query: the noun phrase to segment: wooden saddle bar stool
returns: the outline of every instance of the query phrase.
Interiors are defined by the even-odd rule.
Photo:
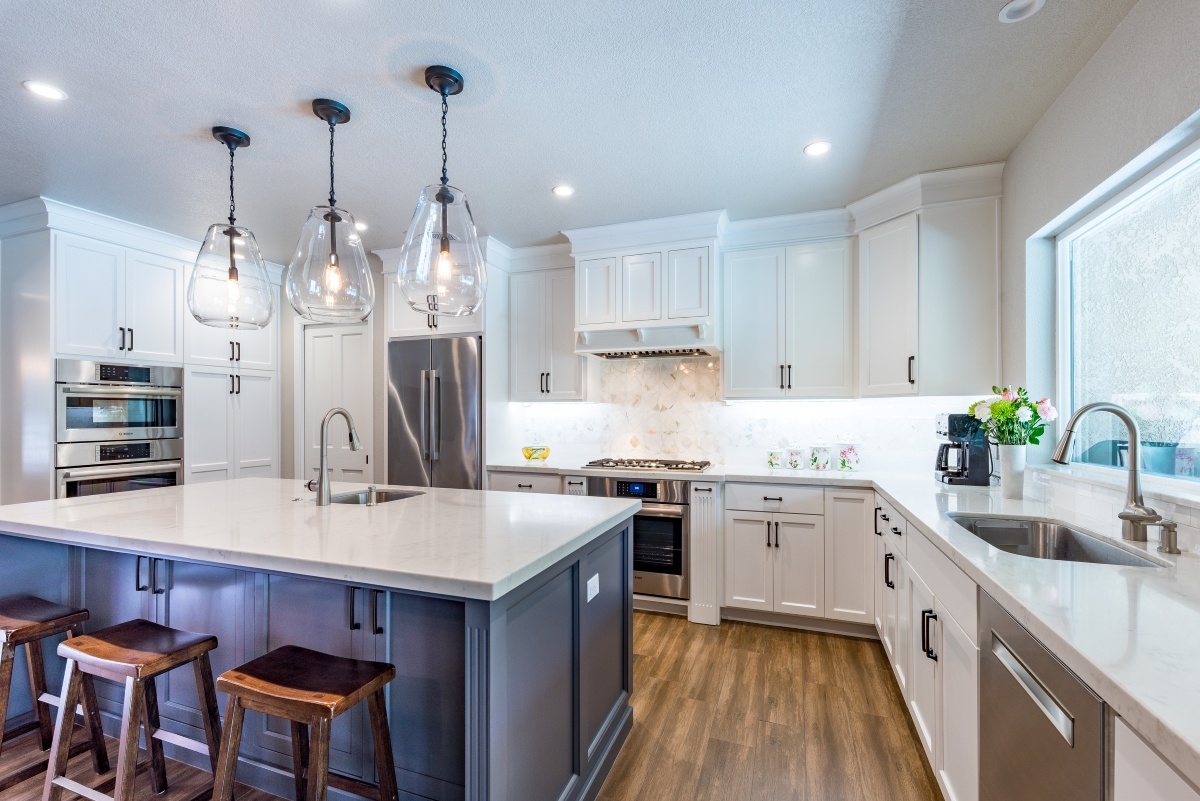
[[[220,721],[209,655],[217,646],[216,636],[182,631],[139,618],[67,640],[58,645],[58,654],[67,660],[57,722],[54,730],[51,760],[45,783],[43,801],[60,801],[63,789],[92,800],[108,798],[96,789],[87,787],[65,777],[69,752],[65,710],[73,710],[82,687],[95,676],[124,685],[124,703],[120,729],[114,796],[115,801],[133,801],[140,728],[144,724],[153,790],[160,794],[168,788],[162,741],[207,754],[215,772],[220,745]],[[206,744],[160,729],[155,677],[190,662],[194,667],[198,691],[204,706],[203,725],[207,740]]]
[[[15,596],[0,600],[0,728],[7,718],[13,668],[18,647],[24,646],[35,719],[0,735],[0,753],[4,742],[36,730],[39,734],[41,751],[48,751],[52,745],[53,723],[50,707],[57,704],[55,697],[48,694],[42,654],[42,639],[65,633],[71,638],[75,626],[89,619],[89,610],[61,605],[33,596]],[[70,757],[90,748],[93,756],[93,766],[98,774],[110,770],[93,684],[89,680],[81,689],[84,717],[89,733],[89,741],[70,747]],[[47,757],[0,776],[0,792],[44,771],[49,763]],[[71,717],[73,733],[74,714]]]
[[[328,786],[381,801],[399,801],[383,689],[396,675],[392,664],[339,657],[296,646],[283,646],[219,676],[216,688],[229,696],[212,801],[231,801],[245,709],[290,720],[297,801],[327,801]],[[378,786],[329,772],[331,721],[365,699],[368,707],[379,778]]]

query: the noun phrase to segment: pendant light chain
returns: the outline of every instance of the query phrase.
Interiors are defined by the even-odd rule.
[[[335,206],[334,175],[334,139],[335,125],[331,120],[329,123],[330,145],[329,155],[330,169],[330,178],[329,205],[332,210]]]
[[[234,158],[237,147],[233,144],[229,144],[230,164],[230,177],[229,184],[230,194],[229,223],[232,228],[235,224],[235,207],[234,184]]]
[[[447,125],[448,103],[448,92],[442,92],[442,114],[441,118],[442,132],[442,168],[441,183],[444,187],[448,185],[447,160]]]

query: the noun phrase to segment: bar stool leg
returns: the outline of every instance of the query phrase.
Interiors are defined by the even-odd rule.
[[[160,729],[160,723],[155,678],[151,677],[144,680],[142,684],[143,705],[142,716],[147,748],[150,758],[150,770],[153,788],[156,794],[164,793],[167,788],[166,766],[163,745],[154,735]]]
[[[327,718],[318,718],[313,722],[310,738],[309,758],[307,784],[307,801],[327,801],[331,721]]]
[[[4,735],[3,729],[7,716],[8,703],[10,694],[12,673],[15,656],[15,648],[8,643],[0,644],[0,753],[2,753]]]
[[[389,725],[388,725],[384,693],[381,689],[368,696],[367,702],[376,758],[376,768],[378,776],[380,801],[399,801]]]
[[[217,766],[214,773],[214,785],[212,801],[232,801],[236,769],[239,755],[245,709],[236,696],[230,694],[221,740],[222,745]]]
[[[48,768],[43,794],[43,801],[60,801],[62,789],[53,782],[66,774],[74,726],[75,710],[82,684],[83,675],[73,660],[67,659],[64,677],[64,685],[57,714],[57,721],[54,731],[51,749],[52,755]]]
[[[26,654],[31,692],[38,723],[41,750],[46,751],[51,747],[53,734],[53,723],[49,705],[40,700],[43,693],[47,692],[41,641],[33,641],[24,644]]]
[[[129,676],[125,681],[124,706],[119,735],[119,748],[117,760],[114,801],[134,801],[135,780],[139,735],[139,730],[143,715],[142,709],[144,696],[143,682]],[[44,801],[58,801],[51,798]],[[69,708],[74,709],[74,701]]]
[[[193,662],[199,696],[204,707],[202,718],[213,773],[216,774],[220,754],[221,734],[221,723],[210,661],[208,653],[204,653]]]
[[[307,724],[291,721],[291,732],[293,759],[293,767],[295,786],[295,801],[306,801],[307,791],[307,775],[309,756],[309,732]]]
[[[84,673],[82,677],[81,688],[81,702],[83,707],[85,725],[89,733],[93,767],[96,774],[104,774],[110,770],[110,766],[107,748],[102,727],[102,722],[93,679],[91,675]]]

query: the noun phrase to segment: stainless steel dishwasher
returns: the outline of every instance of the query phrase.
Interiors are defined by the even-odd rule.
[[[986,593],[980,591],[980,801],[1104,801],[1104,702]]]

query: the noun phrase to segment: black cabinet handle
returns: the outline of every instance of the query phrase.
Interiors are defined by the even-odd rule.
[[[129,342],[127,350],[131,352],[134,350],[134,330],[131,326],[127,329],[129,337]]]
[[[135,564],[135,592],[142,592],[149,589],[149,585],[143,585],[141,582],[141,569],[142,561],[145,557],[137,554]]]
[[[773,501],[783,503],[783,496],[777,497],[772,497],[764,496],[763,498],[764,502]]]
[[[780,364],[780,389],[783,390],[784,388],[784,373],[785,365]]]
[[[886,522],[890,522],[890,517],[886,514],[882,514],[881,512],[880,517],[881,519]]]
[[[885,554],[884,575],[884,581],[886,586],[891,589],[895,589],[895,585],[891,577],[890,568],[890,563],[895,559],[894,554],[889,553]]]
[[[239,340],[236,344],[236,361],[241,362],[241,344]]]
[[[349,607],[350,619],[349,629],[353,631],[361,629],[361,624],[357,619],[355,604],[358,588],[352,585],[349,589],[350,601]]]
[[[235,341],[229,341],[230,349],[230,354],[229,359],[231,362],[235,360]]]
[[[546,375],[546,391],[548,394],[552,392],[551,385],[551,372],[547,371],[545,375]]]
[[[517,486],[518,489],[532,489],[533,484],[522,484],[518,483]]]
[[[371,590],[372,620],[371,624],[373,633],[377,635],[385,633],[383,627],[379,624],[378,601],[380,596],[385,594],[381,591],[377,590]]]
[[[915,356],[910,356],[908,359],[908,382],[910,385],[915,384],[915,379],[913,373],[914,364],[915,360]]]
[[[788,364],[787,367],[787,388],[790,389],[792,388],[792,365]]]
[[[568,486],[583,486],[584,482],[580,481],[569,481],[567,482]]]
[[[779,526],[780,526],[779,522],[775,522],[774,526],[775,530],[775,547],[778,548],[780,547],[779,542]]]
[[[769,549],[771,546],[771,521],[766,521],[766,545]]]
[[[121,339],[121,343],[118,350],[122,351],[126,350],[125,343],[125,337],[126,327],[119,327],[120,335]]]
[[[230,385],[229,394],[232,395],[234,394],[234,386],[235,382],[233,374],[229,375]]]
[[[157,595],[165,594],[165,587],[159,587],[157,582],[158,574],[158,565],[162,560],[155,558],[150,558],[150,590],[152,594]]]
[[[704,492],[711,493],[713,488],[703,487],[694,487],[693,490],[695,492]]]
[[[241,391],[241,376],[237,374],[236,379],[236,394],[240,395]]]
[[[892,526],[894,527],[891,527],[891,532],[897,536],[902,536],[902,531],[897,527]]]
[[[936,621],[938,617],[934,610],[930,609],[922,611],[922,648],[928,658],[934,661],[938,661],[938,656],[931,646],[931,636],[928,625],[930,621]]]
[[[877,506],[875,509],[875,532],[876,536],[882,536],[882,533],[879,528],[879,524],[880,514],[882,507]]]

